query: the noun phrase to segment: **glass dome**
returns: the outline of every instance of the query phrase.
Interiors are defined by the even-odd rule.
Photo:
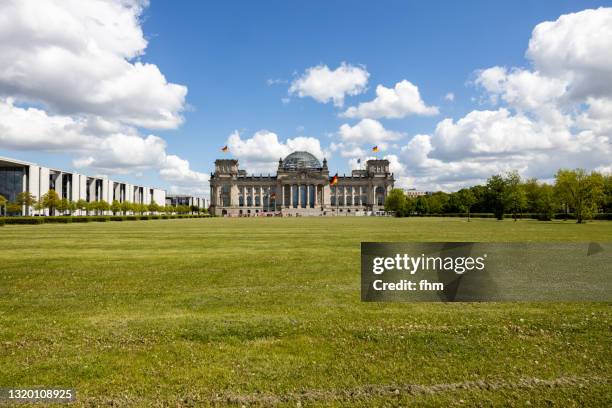
[[[311,169],[320,169],[322,168],[321,164],[317,158],[309,152],[303,151],[297,151],[290,154],[284,159],[282,164],[282,168],[286,170]]]

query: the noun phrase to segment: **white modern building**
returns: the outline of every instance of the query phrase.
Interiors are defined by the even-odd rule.
[[[88,202],[103,201],[111,203],[115,200],[122,202],[128,202],[142,204],[150,204],[154,202],[163,206],[166,202],[166,194],[165,190],[151,187],[136,185],[114,181],[104,176],[92,176],[41,166],[37,164],[18,160],[0,157],[0,195],[4,196],[8,202],[15,202],[19,193],[24,192],[29,192],[38,200],[50,190],[55,190],[60,197],[73,201],[84,200]],[[38,211],[24,206],[21,212],[25,215],[48,215],[48,209]],[[75,214],[82,215],[83,211],[77,210]]]
[[[406,197],[411,198],[416,198],[420,196],[432,195],[431,194],[433,193],[424,191],[419,191],[413,188],[411,189],[404,189],[404,194],[405,192]]]
[[[208,208],[209,204],[206,198],[188,195],[166,194],[166,205],[176,206],[180,206],[182,205],[191,207],[194,206],[200,208]]]

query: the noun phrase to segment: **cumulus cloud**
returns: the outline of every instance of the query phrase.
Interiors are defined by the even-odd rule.
[[[333,101],[334,105],[339,107],[343,106],[345,96],[352,96],[357,95],[365,91],[368,82],[369,74],[365,68],[358,66],[353,66],[344,62],[337,68],[333,71],[326,65],[320,65],[309,68],[299,77],[293,80],[289,89],[289,94],[301,97],[311,97],[321,103],[327,103]]]
[[[445,101],[453,102],[455,98],[455,97],[454,93],[450,92],[444,96]]]
[[[307,151],[311,153],[321,160],[330,154],[322,149],[319,140],[315,138],[301,136],[288,139],[284,142],[280,141],[277,134],[266,130],[260,130],[251,137],[243,139],[238,131],[233,132],[229,137],[227,141],[227,145],[233,157],[239,160],[241,168],[246,170],[250,173],[274,173],[277,168],[279,159],[284,158],[291,153],[295,151]]]
[[[332,142],[329,149],[333,152],[339,151],[341,157],[348,158],[354,158],[355,160],[366,157],[366,153],[364,149],[357,145],[350,143],[341,143],[343,142],[338,143]]]
[[[339,137],[342,141],[354,144],[360,144],[364,143],[377,144],[384,149],[388,144],[388,142],[397,140],[402,137],[402,133],[385,129],[383,125],[378,121],[373,119],[363,119],[360,122],[353,126],[346,124],[341,125],[338,132]]]
[[[483,88],[488,92],[491,102],[495,104],[501,99],[504,102],[513,107],[523,111],[536,110],[546,105],[558,103],[561,97],[565,94],[567,85],[565,80],[558,78],[544,76],[538,72],[534,72],[524,69],[515,68],[509,72],[506,68],[497,66],[479,71],[475,83]]]
[[[559,167],[580,167],[590,169],[608,169],[612,164],[612,56],[608,50],[612,49],[612,9],[599,8],[561,16],[556,21],[539,23],[533,31],[526,55],[531,63],[530,68],[496,66],[477,71],[474,83],[483,90],[485,99],[497,108],[490,110],[475,110],[456,120],[448,118],[439,122],[431,134],[416,135],[401,149],[400,157],[409,170],[400,182],[421,188],[453,190],[468,185],[482,182],[490,175],[516,169],[525,176],[550,179]]]
[[[187,161],[167,153],[165,140],[155,135],[141,135],[137,127],[152,129],[172,129],[181,125],[187,88],[167,81],[156,65],[141,61],[147,45],[141,26],[140,17],[148,2],[144,0],[52,0],[46,1],[24,0],[0,2],[0,147],[13,150],[60,151],[75,154],[73,165],[78,168],[87,168],[117,174],[150,169],[160,171],[160,176],[169,181],[199,187],[208,176],[191,170]]]
[[[41,104],[54,113],[71,115],[88,114],[111,118],[127,124],[150,128],[176,128],[181,122],[187,88],[181,85],[169,83],[156,65],[135,60],[143,55],[147,45],[139,21],[144,4],[137,2],[91,0],[64,0],[48,1],[25,0],[0,3],[0,95],[14,97],[19,101]]]
[[[350,107],[341,115],[350,118],[360,117],[361,118],[402,118],[408,115],[420,115],[429,116],[439,114],[438,108],[434,106],[427,106],[421,97],[418,87],[406,80],[402,80],[395,85],[394,88],[387,88],[382,85],[378,85],[376,89],[376,98],[372,101],[359,104],[357,107]]]
[[[564,78],[570,83],[569,92],[571,97],[578,100],[583,99],[589,96],[596,97],[609,96],[612,92],[612,21],[612,8],[586,9],[585,10],[560,16],[556,21],[548,21],[538,24],[533,30],[526,55],[533,62],[535,69],[549,77],[558,78]]]
[[[166,151],[166,142],[161,138],[154,135],[141,136],[131,128],[116,127],[101,120],[91,123],[88,119],[59,115],[50,115],[43,110],[35,108],[23,108],[15,106],[11,99],[4,100],[0,99],[0,145],[13,150],[31,150],[73,153],[76,157],[72,164],[77,168],[87,168],[114,174],[125,174],[148,169],[158,170],[162,179],[184,187],[192,187],[200,190],[207,187],[208,175],[191,170],[188,162],[174,155],[168,155]]]
[[[171,192],[177,194],[181,193],[185,194],[208,195],[209,191],[209,174],[195,171],[190,168],[190,162],[175,155],[167,155],[159,171],[161,178],[172,183]]]

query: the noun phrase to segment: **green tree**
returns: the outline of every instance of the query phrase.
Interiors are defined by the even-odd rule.
[[[429,206],[428,199],[424,196],[420,196],[416,198],[415,203],[413,208],[414,212],[420,215],[423,215],[429,213]]]
[[[539,198],[541,193],[541,188],[536,178],[533,178],[526,181],[523,186],[525,192],[526,200],[526,208],[527,212],[534,213],[538,212],[536,203]]]
[[[123,214],[124,215],[125,215],[129,212],[132,211],[132,206],[130,202],[129,201],[125,201],[123,202],[122,202],[120,207]]]
[[[4,196],[0,195],[0,214],[2,215],[6,215],[6,206],[7,200]]]
[[[517,215],[521,213],[525,207],[527,202],[524,189],[518,172],[514,171],[509,173],[508,173],[505,179],[505,185],[503,193],[504,207],[510,210],[515,221],[517,220]]]
[[[16,198],[16,202],[22,206],[22,207],[25,206],[25,214],[29,213],[31,207],[37,202],[36,198],[32,193],[25,191],[26,192],[21,192],[17,194]]]
[[[152,213],[157,213],[160,209],[159,205],[153,200],[152,201],[148,206],[148,211]]]
[[[549,184],[541,184],[538,196],[535,202],[535,208],[537,213],[541,214],[542,220],[551,220],[558,206],[556,198],[554,192],[554,188]]]
[[[70,215],[74,214],[74,213],[77,209],[77,203],[71,200],[70,202],[69,200],[69,209],[68,207],[69,213]]]
[[[98,203],[94,201],[92,202],[87,202],[86,205],[86,214],[89,215],[91,214],[89,213],[96,213],[98,208]]]
[[[604,194],[604,180],[601,174],[596,172],[588,173],[583,169],[570,170],[562,169],[556,173],[555,180],[555,191],[561,202],[567,205],[575,214],[577,223],[582,223],[591,217],[596,212],[599,205],[603,202]]]
[[[86,211],[87,216],[88,214],[89,207],[87,201],[83,199],[79,199],[75,204],[76,208],[77,209],[81,211]]]
[[[495,175],[487,180],[486,189],[486,193],[487,207],[492,209],[497,219],[502,220],[505,212],[506,198],[505,200],[506,183],[505,179],[500,175]]]
[[[457,192],[457,197],[459,205],[462,210],[461,212],[467,212],[468,223],[470,220],[470,214],[471,208],[476,202],[476,198],[474,194],[471,189],[465,188]]]
[[[39,214],[41,214],[45,208],[42,202],[43,201],[38,201],[34,204],[33,209]]]
[[[440,191],[432,194],[428,196],[423,196],[427,201],[428,213],[440,214],[444,212],[444,210],[447,206],[449,201],[449,194]]]
[[[6,209],[7,214],[20,214],[22,210],[22,206],[18,203],[16,202],[8,202],[5,207]]]
[[[402,216],[405,208],[406,200],[406,196],[403,190],[399,189],[392,189],[386,198],[384,206],[385,210],[389,212],[394,212],[397,217]]]
[[[43,205],[43,208],[45,208],[49,209],[49,215],[54,215],[55,211],[55,210],[58,206],[60,202],[60,198],[56,191],[54,190],[49,190],[48,192],[43,195],[41,200]]]
[[[602,211],[608,213],[612,213],[612,173],[607,175],[603,176],[604,190],[604,197],[602,205]]]
[[[117,200],[113,200],[111,205],[110,208],[114,215],[116,215],[120,212],[122,207],[120,202]]]
[[[551,185],[544,183],[538,183],[536,179],[530,179],[522,185],[525,192],[526,200],[526,207],[528,212],[534,213],[538,213],[541,220],[551,220],[557,207],[556,200],[553,187]]]
[[[65,212],[69,210],[70,208],[70,203],[68,199],[64,198],[60,200],[59,201],[57,205],[57,210],[60,214],[61,215],[65,215]]]
[[[104,215],[106,211],[109,211],[110,209],[110,205],[107,201],[103,200],[101,200],[97,202],[97,209],[100,214]]]

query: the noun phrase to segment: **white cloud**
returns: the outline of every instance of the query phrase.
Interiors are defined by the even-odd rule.
[[[472,111],[456,122],[451,119],[444,119],[437,124],[432,140],[436,156],[443,158],[449,158],[459,155],[466,157],[489,155],[510,154],[528,150],[559,148],[567,145],[569,133],[556,133],[552,130],[521,115],[512,115],[505,107],[495,111]]]
[[[366,156],[366,152],[359,146],[351,143],[336,143],[332,142],[329,149],[333,152],[339,151],[341,157],[348,158],[363,158]]]
[[[451,102],[453,102],[455,98],[455,94],[451,92],[448,92],[444,97],[445,100]]]
[[[307,151],[311,153],[321,160],[329,154],[322,149],[318,139],[311,137],[299,137],[288,139],[284,142],[279,141],[277,134],[266,130],[260,130],[254,134],[251,138],[242,138],[237,130],[228,137],[227,144],[231,155],[239,160],[241,169],[245,169],[248,173],[274,173],[277,168],[279,159],[284,158],[291,153],[295,151]]]
[[[88,0],[53,0],[47,1],[24,0],[0,3],[0,96],[13,96],[20,102],[42,104],[51,112],[67,115],[89,115],[100,116],[127,124],[149,128],[176,128],[182,121],[181,112],[184,108],[187,87],[168,82],[156,65],[135,60],[143,55],[147,44],[140,25],[140,15],[146,2]]]
[[[320,65],[313,67],[307,69],[304,74],[293,81],[289,89],[289,94],[296,94],[300,97],[311,97],[318,102],[325,103],[333,101],[334,105],[339,107],[343,106],[345,96],[352,96],[357,95],[365,91],[370,74],[363,67],[353,66],[343,62],[339,67],[334,70],[330,70],[327,65]]]
[[[22,108],[15,106],[12,98],[0,99],[0,145],[7,149],[60,151],[69,146],[77,146],[86,144],[90,139],[81,133],[85,125],[84,121],[67,116],[49,116],[44,110],[33,108]]]
[[[376,89],[376,98],[372,101],[359,104],[357,107],[350,107],[341,115],[350,118],[360,117],[361,118],[402,118],[410,114],[428,116],[440,113],[436,106],[427,106],[421,97],[418,87],[406,80],[402,80],[395,85],[394,88],[387,88],[379,84]]]
[[[383,125],[379,121],[372,119],[362,119],[360,122],[353,126],[346,124],[341,125],[338,132],[339,137],[343,141],[355,144],[360,144],[364,143],[377,144],[382,148],[386,147],[388,142],[397,140],[403,136],[402,133],[385,129]]]
[[[530,110],[537,110],[549,104],[556,104],[565,93],[567,84],[564,80],[557,78],[553,78],[544,76],[539,73],[523,69],[513,69],[510,73],[506,68],[496,66],[478,72],[475,83],[481,86],[488,92],[491,102],[495,104],[501,99],[509,105],[517,109],[525,111]]]
[[[176,194],[178,193],[202,195],[208,195],[209,191],[209,174],[195,171],[190,168],[190,162],[175,155],[167,155],[163,164],[159,172],[161,178],[172,183],[171,192]]]
[[[141,29],[140,15],[148,4],[147,0],[52,0],[46,1],[24,0],[0,3],[0,147],[15,150],[60,151],[75,155],[73,162],[74,167],[121,174],[157,169],[161,178],[176,183],[171,189],[185,188],[206,189],[207,175],[191,170],[187,161],[167,153],[165,140],[155,135],[142,136],[136,127],[167,129],[175,128],[182,123],[181,113],[185,106],[186,87],[168,82],[157,66],[140,60],[148,44]]]
[[[166,152],[166,141],[154,135],[141,136],[131,128],[118,127],[108,123],[101,119],[91,122],[90,118],[76,118],[60,115],[50,115],[43,110],[35,108],[23,108],[14,105],[13,100],[0,100],[0,145],[8,149],[19,150],[58,151],[75,154],[73,165],[77,168],[87,168],[111,174],[126,174],[144,170],[158,170],[161,178],[184,188],[192,188],[196,191],[204,191],[207,187],[208,175],[190,170],[188,162]]]
[[[595,97],[608,96],[612,93],[612,29],[612,8],[586,9],[585,10],[560,16],[556,21],[549,21],[538,24],[533,30],[526,55],[533,63],[535,68],[546,76],[558,78],[564,78],[571,83],[569,91],[571,97],[575,99],[583,99],[589,96]]]
[[[540,24],[534,29],[527,56],[533,64],[533,68],[510,68],[496,66],[477,71],[475,83],[484,91],[484,97],[497,107],[491,110],[475,110],[456,120],[448,118],[439,122],[431,134],[416,135],[401,149],[400,158],[407,168],[406,174],[401,176],[399,184],[425,189],[454,190],[461,187],[483,182],[491,175],[515,169],[525,176],[549,180],[559,167],[598,169],[607,169],[611,166],[612,147],[612,55],[608,50],[612,49],[612,9],[598,9],[565,15],[555,21]]]

